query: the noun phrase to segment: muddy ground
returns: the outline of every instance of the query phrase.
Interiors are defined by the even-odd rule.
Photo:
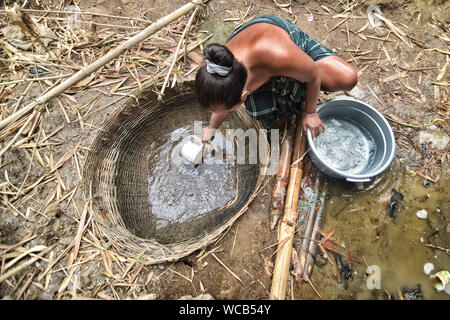
[[[219,241],[207,247],[207,251],[220,246],[214,253],[218,260],[209,254],[200,261],[197,252],[180,262],[151,265],[136,263],[130,266],[129,260],[109,252],[98,238],[98,231],[90,219],[80,244],[78,265],[69,270],[65,268],[69,255],[65,255],[42,277],[43,272],[66,250],[76,236],[86,196],[77,188],[73,196],[60,201],[56,190],[58,181],[50,180],[34,188],[15,204],[15,208],[0,206],[0,249],[5,250],[25,239],[24,248],[31,248],[38,245],[53,246],[52,252],[0,283],[0,297],[6,299],[48,299],[135,299],[140,297],[148,299],[178,299],[187,295],[195,297],[205,292],[215,299],[268,299],[271,285],[271,275],[276,249],[276,232],[270,231],[268,213],[273,182],[269,183],[250,205],[247,212],[239,218]],[[216,34],[210,41],[222,43],[243,18],[269,13],[292,19],[303,30],[334,50],[356,68],[359,73],[358,89],[351,93],[389,116],[397,141],[396,165],[390,170],[401,170],[411,175],[405,182],[423,184],[423,179],[416,170],[439,183],[448,181],[448,145],[437,148],[419,139],[419,126],[437,119],[447,120],[434,122],[432,129],[448,137],[448,71],[439,81],[435,80],[448,58],[448,33],[436,25],[449,21],[449,6],[443,1],[428,1],[426,6],[417,6],[422,1],[358,1],[352,12],[354,17],[338,25],[342,18],[332,18],[350,6],[352,1],[292,1],[290,6],[279,6],[280,2],[265,0],[230,1],[210,0],[207,18],[198,28]],[[66,195],[80,183],[83,160],[98,128],[111,112],[119,108],[123,100],[109,106],[85,120],[82,128],[76,114],[63,112],[56,100],[47,106],[41,125],[47,135],[64,125],[50,140],[51,144],[40,149],[43,163],[34,159],[30,168],[31,148],[13,148],[0,159],[1,181],[7,179],[18,188],[26,177],[26,182],[31,183],[49,171],[46,158],[52,156],[54,162],[61,158],[67,151],[81,141],[77,154],[59,169],[60,179],[66,184],[62,194]],[[346,289],[333,268],[325,269],[316,268],[311,277],[312,282],[325,299],[399,299],[403,296],[391,288],[384,287],[377,291],[367,291],[361,284],[366,282],[365,267],[362,263],[355,266],[355,280]],[[141,18],[153,21],[171,12],[186,2],[178,0],[167,2],[144,0],[119,0],[109,1],[81,0],[76,2],[82,11]],[[410,48],[392,33],[386,39],[387,29],[377,32],[367,29],[360,33],[373,37],[364,39],[356,34],[367,22],[366,8],[373,4],[379,4],[383,14],[421,43],[422,47],[413,41]],[[100,94],[96,109],[116,101],[117,96],[107,94],[112,85],[101,89],[87,88],[73,95],[79,105],[84,105]],[[2,117],[14,106],[27,85],[19,84],[2,96]],[[319,299],[318,295],[306,282],[299,292],[289,281],[287,297],[295,299]],[[354,237],[344,235],[337,230],[335,236],[337,242],[346,240],[358,257],[371,255],[360,247]],[[40,95],[46,84],[34,83],[29,89],[24,102]],[[431,182],[443,203],[448,203],[448,189]],[[449,258],[443,251],[433,251],[443,268],[449,268]],[[447,249],[450,243],[448,231],[442,231],[436,244]],[[440,230],[445,230],[449,221],[448,204],[439,223]],[[94,21],[107,24],[118,23],[116,18],[95,17]],[[2,61],[2,78],[8,75],[8,64]],[[51,9],[53,1],[40,1],[42,7]],[[328,232],[338,227],[329,223],[321,226]],[[398,230],[394,229],[385,236],[399,240],[394,235]],[[424,298],[437,299],[448,297],[429,294]],[[6,146],[11,136],[2,142],[2,148]],[[4,190],[3,197],[14,198]],[[4,266],[11,258],[2,260]],[[334,97],[325,95],[323,99]]]

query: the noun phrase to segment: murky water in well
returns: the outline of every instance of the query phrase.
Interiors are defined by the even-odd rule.
[[[322,159],[332,167],[347,173],[355,174],[360,173],[370,166],[376,152],[376,145],[371,135],[367,132],[363,128],[352,122],[347,120],[330,118],[325,118],[323,122],[325,126],[325,132],[314,139],[314,144]]]
[[[225,154],[224,149],[233,148],[233,144],[226,140],[221,133],[217,132],[215,139],[206,147],[204,152],[203,163],[195,166],[180,156],[181,146],[187,141],[192,141],[193,126],[186,126],[178,129],[164,136],[150,145],[148,152],[149,174],[148,178],[149,188],[149,201],[152,207],[152,211],[155,216],[157,228],[165,227],[168,223],[183,222],[224,206],[238,195],[238,173],[234,160],[220,158],[218,153]],[[233,155],[233,151],[225,153]]]
[[[447,230],[450,220],[449,189],[450,181],[448,173],[443,173],[439,185],[432,183],[424,185],[424,179],[408,169],[402,162],[396,160],[386,171],[375,178],[372,182],[365,184],[364,190],[357,190],[353,184],[331,179],[329,186],[330,198],[322,217],[321,228],[326,231],[336,230],[334,236],[338,245],[348,244],[352,253],[360,260],[361,264],[354,263],[353,278],[349,280],[349,289],[344,289],[343,283],[336,280],[336,267],[329,265],[322,267],[315,266],[312,276],[312,280],[318,291],[327,299],[388,299],[388,292],[394,299],[399,299],[399,292],[404,294],[420,287],[424,299],[450,299],[450,295],[443,292],[438,293],[432,285],[429,276],[424,274],[423,268],[426,262],[434,263],[435,269],[432,273],[450,269],[450,257],[445,251],[429,248],[425,244],[432,244],[446,248],[450,247],[449,234]],[[369,289],[367,285],[366,266],[363,261],[363,256],[369,265],[375,265],[379,267],[381,279],[381,289]],[[396,191],[397,201],[399,192],[403,196],[403,200],[399,200],[398,205],[392,214],[383,211],[384,205],[391,203],[392,189]],[[421,219],[415,214],[422,209],[427,210],[427,219]],[[303,292],[303,298],[318,298],[313,291]]]

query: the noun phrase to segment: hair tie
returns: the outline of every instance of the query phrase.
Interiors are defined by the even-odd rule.
[[[205,59],[206,63],[206,67],[208,72],[212,74],[216,73],[217,74],[221,76],[225,76],[228,75],[232,68],[233,67],[228,67],[219,65],[214,63],[207,59]]]

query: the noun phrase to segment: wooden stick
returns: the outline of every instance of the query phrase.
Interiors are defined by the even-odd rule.
[[[305,152],[301,157],[291,164],[291,167],[295,166],[298,162],[302,161],[305,156],[310,150],[311,149],[306,150]]]
[[[225,265],[213,252],[211,254],[225,269],[234,277],[240,282],[244,285],[245,285],[241,279]]]
[[[53,246],[49,247],[30,260],[24,263],[10,271],[0,276],[0,283],[4,281],[10,277],[16,274],[25,268],[34,263],[38,260],[42,258],[45,254],[52,250],[55,246],[54,244]]]
[[[15,197],[19,196],[30,173],[35,154],[39,154],[37,150],[38,142],[40,139],[41,134],[42,130],[39,130],[39,133],[35,144],[33,148],[31,159],[29,165],[24,179],[17,193],[17,196]],[[39,117],[41,115],[38,115],[38,119]]]
[[[440,250],[445,251],[449,256],[450,254],[450,249],[441,247],[431,244],[426,244],[426,246],[431,248]]]
[[[362,256],[362,258],[364,262],[364,263],[366,266],[367,269],[368,267],[368,263],[366,261],[364,256]]]
[[[331,32],[334,30],[349,19],[351,17],[350,15],[343,20],[338,23],[333,27],[328,31]]]
[[[349,263],[350,269],[353,270],[352,255],[348,244],[346,242],[345,245],[347,254],[347,258]]]
[[[306,280],[308,281],[315,292],[319,297],[322,301],[323,300],[322,296],[321,296],[317,290],[316,290],[314,286],[310,280],[308,276],[305,275]]]
[[[44,273],[39,276],[38,280],[41,281],[54,266],[70,251],[76,243],[76,239],[74,239],[65,250],[61,253],[57,259],[52,261],[53,262],[49,262],[49,264],[44,272]],[[83,233],[87,227],[88,225],[89,224],[85,224],[84,229],[82,232]],[[101,253],[103,252],[101,251],[100,251]]]
[[[39,112],[36,110],[35,109],[28,119],[22,126],[13,138],[4,149],[0,151],[0,158],[2,157],[4,153],[6,153],[17,140],[25,129],[31,122],[34,119],[35,115]]]
[[[1,86],[12,84],[20,83],[25,82],[30,82],[47,80],[51,80],[65,78],[69,77],[71,75],[56,75],[58,76],[53,76],[38,78],[29,78],[25,79],[17,80],[6,82],[1,82],[0,85]]]
[[[86,218],[88,211],[89,201],[85,203],[84,209],[81,216],[78,228],[77,233],[73,241],[75,243],[71,253],[70,254],[66,265],[66,269],[69,269],[72,265],[74,261],[75,261],[79,251],[80,246],[81,238],[83,234],[83,230],[85,230],[85,224]]]
[[[23,244],[28,242],[36,238],[37,236],[38,235],[31,236],[31,233],[30,233],[24,237],[21,241],[15,244],[11,245],[0,244],[0,249],[6,249],[0,254],[5,255],[10,251],[11,251],[19,247]]]
[[[5,271],[8,269],[24,257],[30,254],[30,253],[39,252],[43,251],[43,250],[47,249],[47,247],[43,245],[38,245],[34,247],[30,249],[29,249],[8,263],[3,267],[3,271]]]
[[[289,268],[291,259],[293,239],[298,213],[298,203],[301,184],[301,180],[303,173],[303,160],[295,166],[290,168],[290,177],[287,192],[283,218],[281,222],[279,236],[278,238],[280,242],[277,253],[274,270],[270,295],[270,299],[285,300],[287,281],[289,274]],[[297,161],[305,151],[306,145],[306,136],[301,126],[303,115],[298,118],[294,150],[292,160]],[[283,239],[287,239],[284,243]]]
[[[85,67],[57,86],[45,94],[41,96],[23,108],[0,122],[0,130],[15,120],[19,119],[39,105],[44,104],[60,94],[75,84],[99,69],[112,60],[120,55],[124,52],[145,39],[178,18],[193,10],[200,2],[197,3],[189,2],[172,13],[158,20],[139,33],[106,54],[91,64]]]
[[[26,282],[22,288],[21,289],[16,299],[16,300],[20,300],[20,299],[25,292],[28,288],[34,278],[41,269],[40,267],[37,267],[31,276]]]
[[[386,18],[382,15],[377,13],[374,13],[374,16],[383,21],[390,30],[402,41],[409,47],[412,48],[412,46],[410,42],[405,38],[406,34],[399,28],[393,24],[390,20]]]
[[[282,212],[285,199],[285,194],[287,185],[289,181],[289,177],[292,152],[292,148],[294,136],[295,128],[293,125],[290,125],[281,147],[281,153],[279,163],[279,167],[277,172],[275,178],[274,186],[272,194],[270,214],[270,227],[272,231],[277,224]]]
[[[48,13],[69,14],[91,15],[106,17],[117,19],[121,19],[138,21],[148,23],[151,21],[138,18],[128,17],[119,16],[104,14],[100,13],[75,11],[67,11],[47,10],[27,9],[20,9],[25,12],[29,12],[34,13],[32,12],[41,13]],[[0,10],[0,13],[4,13],[6,11],[4,10]]]
[[[169,79],[178,57],[178,54],[184,39],[187,35],[187,34],[196,15],[198,10],[198,7],[196,7],[189,20],[182,34],[177,46],[172,63],[171,64],[164,82],[160,92],[160,94],[158,98],[161,98],[163,95]]]
[[[381,229],[384,219],[386,215],[387,208],[387,204],[384,204],[383,208],[381,210],[379,215],[378,222],[376,230],[376,233],[377,237],[380,237],[381,233]]]

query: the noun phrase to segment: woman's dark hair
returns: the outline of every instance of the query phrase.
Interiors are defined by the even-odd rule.
[[[247,70],[243,64],[236,60],[232,52],[225,46],[217,44],[210,44],[204,50],[204,58],[210,62],[219,66],[231,69],[227,75],[220,75],[217,73],[208,71],[206,65],[202,66],[197,73],[195,83],[195,88],[197,99],[202,106],[208,109],[217,105],[223,105],[227,108],[231,108],[236,105],[241,101],[241,96],[247,77]]]

